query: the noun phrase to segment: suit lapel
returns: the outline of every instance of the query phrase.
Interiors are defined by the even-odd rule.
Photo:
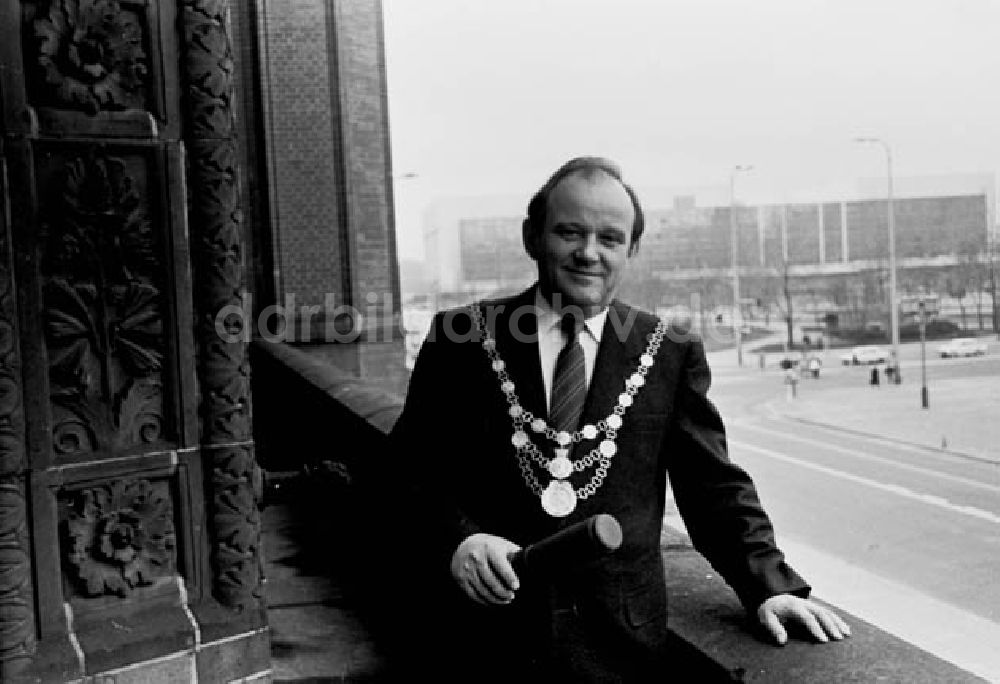
[[[548,415],[538,347],[537,322],[535,303],[535,288],[533,287],[513,298],[502,303],[504,308],[497,313],[493,333],[496,340],[498,353],[505,363],[508,373],[515,384],[517,392],[524,409],[540,417]]]
[[[636,323],[636,310],[614,300],[611,305],[605,322],[586,401],[584,406],[581,424],[595,424],[609,415],[616,404],[619,394],[625,391],[624,381],[635,369],[644,347],[644,335]],[[575,448],[590,449],[581,442]]]

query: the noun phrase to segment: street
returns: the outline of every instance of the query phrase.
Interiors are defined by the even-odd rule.
[[[991,356],[945,360],[929,357],[927,370],[932,402],[961,402],[983,418],[967,415],[968,424],[952,438],[970,446],[959,453],[885,438],[877,423],[883,402],[896,395],[867,385],[869,368],[839,366],[837,353],[828,352],[821,379],[801,379],[796,400],[787,399],[779,370],[740,369],[722,362],[713,363],[714,381],[711,395],[726,420],[732,457],[752,475],[790,563],[812,583],[816,596],[994,682],[1000,678],[1000,535],[1000,455],[995,441],[981,439],[996,422],[996,413],[982,410],[977,402],[1000,382],[1000,363],[994,343]],[[904,349],[904,386],[891,388],[919,401],[920,376],[911,345]],[[892,421],[910,420],[915,438],[936,439],[936,432],[920,432],[931,414],[914,407]],[[804,404],[828,409],[817,422],[800,420],[794,410]]]

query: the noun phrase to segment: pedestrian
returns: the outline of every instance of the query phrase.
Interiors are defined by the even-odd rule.
[[[790,365],[785,369],[784,378],[786,389],[786,399],[790,401],[796,397],[797,393],[798,376],[795,366]]]
[[[406,476],[413,484],[406,521],[426,563],[428,582],[416,589],[436,614],[419,632],[439,655],[428,658],[437,679],[589,681],[658,681],[670,675],[663,559],[659,544],[667,476],[693,542],[734,589],[751,616],[780,644],[787,639],[784,623],[799,623],[817,642],[843,638],[850,630],[837,615],[807,598],[811,587],[786,563],[749,476],[728,458],[723,422],[707,395],[711,377],[701,340],[614,298],[640,242],[644,224],[639,199],[611,160],[587,157],[570,160],[553,174],[529,202],[522,235],[527,254],[537,263],[538,282],[515,297],[482,302],[438,314],[417,359],[404,409],[391,437],[395,452],[409,454]],[[508,559],[518,549],[599,512],[613,515],[621,525],[624,541],[616,554],[571,567],[554,578],[518,577]]]

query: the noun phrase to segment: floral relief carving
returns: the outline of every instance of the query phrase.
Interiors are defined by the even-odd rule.
[[[0,679],[2,679],[6,667],[24,659],[34,652],[36,646],[33,614],[31,566],[28,549],[27,508],[22,482],[12,480],[0,480]]]
[[[0,220],[0,681],[26,668],[37,647],[34,617],[32,566],[29,549],[28,516],[24,472],[27,467],[24,444],[24,410],[22,398],[20,354],[14,302],[16,297],[11,266],[11,238],[6,225]],[[0,198],[8,193],[0,173]]]
[[[62,192],[48,225],[43,268],[45,275],[45,328],[54,423],[53,434],[55,452],[66,455],[103,449],[114,451],[158,441],[162,435],[162,398],[163,326],[160,275],[154,234],[124,161],[115,157],[77,158],[67,165]]]
[[[0,319],[0,478],[18,476],[24,468],[23,431],[23,417],[21,401],[21,389],[18,382],[19,362],[13,340],[14,328],[8,321]]]
[[[39,72],[37,83],[38,96],[44,103],[80,109],[92,115],[102,111],[143,107],[145,85],[148,73],[148,58],[143,46],[143,29],[137,12],[124,10],[118,0],[48,0],[48,2],[31,2],[24,5],[24,27],[32,39],[25,44],[34,46],[35,54],[26,63],[34,62]]]
[[[64,524],[64,560],[75,589],[83,596],[91,597],[111,594],[125,598],[134,588],[152,584],[156,579],[174,574],[176,565],[176,544],[172,504],[165,481],[153,484],[146,480],[116,481],[115,482],[75,493],[70,501]]]

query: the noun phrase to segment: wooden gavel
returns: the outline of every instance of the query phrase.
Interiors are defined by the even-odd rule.
[[[610,554],[620,547],[622,540],[621,526],[613,516],[606,514],[597,514],[582,521],[573,524],[535,543],[528,545],[508,556],[515,572],[519,575],[548,575],[563,569]]]

